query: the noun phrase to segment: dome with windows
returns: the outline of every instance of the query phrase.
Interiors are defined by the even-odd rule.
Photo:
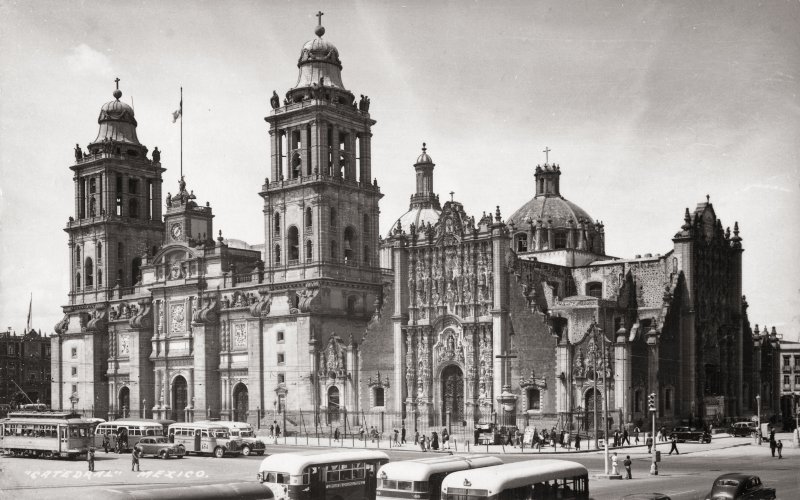
[[[424,224],[437,224],[442,211],[438,197],[433,190],[433,172],[435,165],[432,159],[427,152],[427,145],[423,142],[422,152],[418,157],[414,165],[416,173],[416,192],[412,195],[409,210],[395,221],[390,230],[390,235],[398,228],[409,233],[411,224],[418,228]]]
[[[113,93],[115,100],[105,103],[101,108],[98,120],[99,128],[97,136],[89,146],[90,150],[96,149],[92,146],[101,146],[105,143],[111,142],[122,143],[129,145],[141,146],[136,133],[137,122],[135,116],[133,108],[129,105],[121,101],[122,92],[117,88]]]
[[[325,32],[324,26],[318,25],[315,31],[317,37],[305,43],[302,49],[298,62],[299,73],[297,82],[294,87],[287,92],[287,99],[291,102],[300,102],[304,100],[316,98],[326,98],[339,102],[351,104],[355,98],[345,87],[342,81],[341,74],[342,65],[339,56],[338,50],[332,42],[322,38]]]

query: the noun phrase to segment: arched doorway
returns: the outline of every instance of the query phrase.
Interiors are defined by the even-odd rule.
[[[588,430],[594,430],[594,423],[595,419],[594,415],[595,409],[595,400],[596,398],[597,423],[598,429],[603,429],[603,399],[602,392],[600,391],[595,392],[595,388],[589,388],[584,395],[585,420],[586,418],[585,427]]]
[[[464,382],[463,371],[456,365],[449,365],[443,371],[441,377],[441,391],[443,403],[441,418],[442,424],[446,424],[449,411],[451,422],[461,422],[464,418],[463,407],[464,409]]]
[[[181,376],[177,376],[173,381],[172,398],[173,405],[172,410],[172,419],[179,422],[185,421],[185,415],[184,411],[188,404],[188,387],[185,378]]]
[[[328,424],[338,423],[340,418],[340,395],[338,387],[333,386],[328,389],[327,404]]]
[[[249,393],[247,387],[243,384],[239,383],[234,389],[233,396],[233,421],[246,422],[248,417],[249,397]]]
[[[120,417],[128,417],[130,414],[130,392],[128,387],[124,387],[119,391],[118,400],[118,406],[120,413]]]

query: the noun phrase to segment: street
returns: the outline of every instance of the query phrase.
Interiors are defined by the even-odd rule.
[[[0,457],[0,500],[102,498],[104,489],[117,486],[142,485],[198,484],[221,482],[254,481],[262,457],[257,456],[216,459],[209,457],[190,457],[166,460],[147,458],[141,460],[141,472],[132,472],[130,455],[105,454],[101,452],[96,455],[96,472],[88,473],[86,461],[49,460]],[[620,464],[628,453],[633,460],[633,480],[590,479],[590,491],[594,499],[614,499],[631,493],[648,492],[664,493],[675,499],[698,499],[707,493],[714,478],[726,472],[748,471],[759,475],[765,484],[777,488],[778,498],[800,498],[800,451],[789,444],[784,449],[784,460],[772,459],[768,446],[756,446],[747,438],[715,439],[711,445],[684,443],[679,444],[680,456],[667,456],[668,444],[659,446],[663,453],[658,476],[649,476],[650,460],[643,446],[617,450]],[[523,453],[496,453],[506,462],[544,458],[560,458],[579,462],[586,466],[592,475],[603,472],[602,452],[565,453],[541,453],[527,451]],[[393,462],[432,455],[407,446],[401,449],[385,450]],[[268,453],[290,452],[305,447],[289,445],[269,445]]]

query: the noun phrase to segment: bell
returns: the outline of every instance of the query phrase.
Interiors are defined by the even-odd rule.
[[[352,249],[351,245],[350,240],[345,240],[345,242],[344,247],[346,251],[348,251],[352,250]]]

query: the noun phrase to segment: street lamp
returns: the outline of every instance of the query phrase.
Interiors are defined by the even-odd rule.
[[[757,428],[756,435],[757,443],[760,447],[761,443],[761,419],[760,415],[761,403],[761,399],[760,395],[756,395],[757,405]]]

